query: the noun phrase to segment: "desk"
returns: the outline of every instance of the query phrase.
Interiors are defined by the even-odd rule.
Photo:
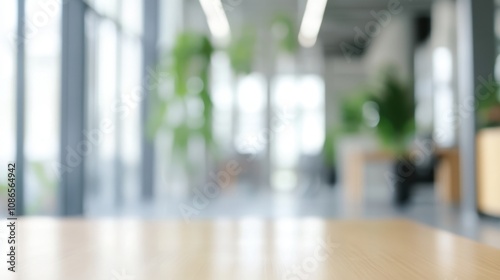
[[[428,279],[436,280],[500,279],[500,251],[448,233],[403,220],[363,221],[327,221],[315,219],[265,221],[255,219],[203,221],[187,223],[179,221],[100,220],[96,221],[41,219],[27,219],[19,221],[18,242],[18,271],[14,274],[6,271],[3,259],[0,279],[73,280],[98,280],[231,279],[342,279],[393,279],[397,280]],[[3,250],[0,255],[5,259]]]
[[[352,151],[348,156],[345,172],[345,188],[346,186],[345,197],[346,201],[352,204],[359,204],[364,198],[364,188],[366,187],[365,180],[365,170],[367,163],[372,162],[388,161],[393,162],[397,158],[392,154],[385,151]],[[381,175],[385,177],[385,174]]]

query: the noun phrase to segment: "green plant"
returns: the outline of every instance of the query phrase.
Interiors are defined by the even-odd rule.
[[[274,18],[272,24],[274,33],[278,38],[278,45],[279,49],[285,52],[294,54],[298,50],[297,32],[296,28],[295,23],[287,14],[279,13]]]
[[[335,143],[341,135],[359,133],[368,127],[364,113],[364,106],[370,102],[374,102],[377,104],[379,121],[375,128],[376,133],[383,146],[397,154],[405,154],[408,142],[413,134],[415,129],[414,120],[414,106],[411,91],[409,87],[399,80],[391,70],[384,72],[382,81],[379,86],[363,87],[352,92],[346,98],[342,99],[341,106],[341,123],[334,127],[327,129],[323,149],[323,154],[326,166],[335,167]]]
[[[336,157],[337,155],[335,147],[337,141],[340,134],[340,130],[336,129],[328,129],[325,134],[325,138],[322,150],[323,159],[326,166],[331,168],[335,167],[336,163]]]
[[[237,74],[246,74],[251,73],[254,56],[255,47],[256,39],[256,35],[255,30],[249,27],[243,29],[241,34],[233,39],[230,45],[227,50],[230,60],[233,71]]]
[[[32,171],[34,176],[40,187],[41,194],[33,201],[27,206],[27,213],[40,213],[40,211],[47,211],[47,205],[54,205],[51,203],[47,203],[47,200],[53,200],[54,191],[57,185],[56,179],[51,176],[49,172],[47,172],[46,168],[43,162],[35,161],[37,162],[30,162],[29,165]]]
[[[478,89],[479,91],[480,92],[476,92],[476,97],[478,101],[478,110],[487,110],[500,104],[500,95],[499,91],[500,87],[496,81],[486,81],[486,84]]]
[[[490,81],[484,86],[479,88],[479,92],[476,92],[476,98],[478,101],[478,108],[477,113],[479,128],[494,127],[500,126],[500,88],[499,84],[495,81]]]
[[[366,127],[363,112],[363,106],[366,102],[370,101],[372,97],[370,92],[366,87],[351,93],[346,97],[342,99],[340,109],[340,116],[341,120],[340,124],[327,129],[323,149],[323,155],[327,166],[331,167],[335,166],[335,158],[336,154],[335,147],[336,142],[341,135],[352,134],[360,132]]]
[[[365,119],[363,115],[363,106],[372,98],[372,94],[368,90],[364,88],[355,92],[342,100],[341,107],[341,123],[342,121],[341,130],[345,133],[354,133],[358,132],[365,127]]]
[[[366,89],[362,89],[354,92],[341,100],[340,115],[341,120],[340,124],[326,129],[326,132],[322,152],[325,164],[328,167],[335,167],[336,150],[335,149],[336,143],[341,135],[357,133],[361,131],[364,127],[364,119],[362,109],[363,105],[371,98]]]
[[[8,186],[6,183],[2,182],[1,184],[0,182],[0,196],[5,194],[5,195],[7,194]]]
[[[381,142],[386,148],[391,150],[397,154],[405,153],[407,148],[408,142],[415,131],[414,114],[414,104],[410,87],[401,82],[393,71],[390,70],[384,73],[380,87],[374,91],[373,100],[378,106],[380,119],[376,129],[377,134]]]
[[[212,116],[213,106],[210,94],[209,74],[211,57],[213,52],[213,45],[207,36],[193,32],[185,32],[178,35],[174,48],[166,57],[166,64],[160,66],[160,71],[167,73],[168,77],[160,82],[168,82],[167,78],[173,82],[173,91],[159,85],[153,92],[154,108],[149,121],[148,134],[152,139],[162,128],[168,131],[173,135],[172,150],[172,155],[182,163],[190,170],[191,164],[188,159],[188,147],[190,139],[201,138],[209,149],[213,148]]]

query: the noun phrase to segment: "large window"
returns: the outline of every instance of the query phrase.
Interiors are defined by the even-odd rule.
[[[62,134],[61,91],[62,77],[72,79],[76,72],[60,73],[63,64],[62,47],[63,39],[62,12],[68,3],[64,1],[2,0],[0,6],[0,103],[3,107],[0,111],[0,128],[1,134],[0,156],[2,165],[16,161],[16,151],[23,153],[24,165],[18,169],[17,177],[25,179],[17,185],[23,196],[25,214],[52,215],[59,213],[60,198],[64,195],[59,187],[61,172],[73,172],[61,169],[61,151],[69,156],[78,154],[74,147],[61,147]],[[141,121],[140,106],[144,98],[143,79],[142,46],[143,0],[112,0],[106,1],[82,0],[86,5],[74,1],[75,8],[80,7],[85,8],[85,80],[85,102],[80,105],[86,109],[86,128],[81,132],[92,145],[90,155],[85,156],[86,209],[115,209],[116,203],[136,203],[140,196]],[[0,204],[4,205],[7,185],[6,177],[0,175]],[[16,115],[24,116],[24,138],[16,139],[16,132],[23,128],[16,123]],[[17,23],[19,14],[25,15],[20,30],[24,30],[23,44],[19,44]],[[20,65],[16,59],[24,57],[18,54],[24,54],[25,63]],[[17,96],[24,97],[24,104],[17,104]],[[25,75],[16,76],[17,69],[23,69]],[[78,69],[82,65],[69,65]],[[70,24],[70,28],[81,28]]]
[[[272,89],[272,109],[273,113],[271,117],[272,153],[271,163],[272,167],[271,180],[274,190],[285,191],[292,190],[298,186],[301,173],[299,162],[313,160],[321,151],[325,136],[324,131],[324,83],[321,77],[314,75],[279,75],[274,79]]]
[[[92,155],[88,158],[87,171],[87,208],[92,215],[92,210],[100,211],[113,210],[118,206],[137,203],[140,196],[140,140],[142,136],[140,126],[140,103],[145,90],[141,87],[142,51],[142,1],[124,0],[122,1],[88,1],[90,7],[86,14],[86,27],[87,55],[86,59],[88,100],[87,105],[87,132],[97,134]]]
[[[26,55],[25,100],[25,145],[24,149],[25,157],[25,201],[27,214],[57,214],[57,197],[58,175],[54,169],[54,163],[59,161],[60,137],[60,74],[61,64],[60,60],[61,48],[61,5],[54,2],[52,9],[47,10],[40,1],[28,0],[26,4],[25,37]]]
[[[236,109],[238,113],[238,119],[236,132],[235,145],[236,149],[241,153],[259,153],[266,150],[266,134],[264,130],[265,126],[265,117],[267,102],[267,83],[264,75],[257,73],[252,74],[239,78],[236,93]]]
[[[54,167],[59,160],[60,142],[60,81],[61,25],[61,5],[58,1],[48,2],[43,2],[32,0],[25,1],[25,10],[19,10],[21,2],[13,0],[0,1],[0,103],[4,107],[0,111],[0,130],[2,134],[2,144],[0,148],[0,155],[3,167],[8,162],[16,162],[16,149],[24,153],[24,169],[18,168],[17,172],[24,170],[23,174],[16,174],[18,178],[25,178],[22,186],[24,190],[25,214],[55,214],[57,210],[57,199],[58,175]],[[17,21],[19,12],[24,12],[24,20],[19,28],[24,29],[24,49],[22,49],[21,39],[17,38]],[[16,132],[21,128],[17,126],[17,114],[24,116],[24,139],[16,139]],[[23,52],[25,57],[24,70],[24,76],[16,76],[16,70],[20,66],[17,61],[18,55]],[[24,92],[18,92],[24,95],[24,104],[17,104],[17,84],[24,86]],[[5,178],[0,177],[0,196],[5,194]],[[16,143],[25,144],[18,147]]]
[[[6,167],[8,162],[15,162],[16,141],[15,137],[16,107],[15,93],[16,69],[16,41],[15,41],[17,25],[17,11],[16,0],[4,0],[0,2],[0,103],[2,107],[0,110],[0,130],[2,133],[0,143],[0,163],[2,167]],[[0,204],[1,208],[0,213],[4,213],[6,210],[5,204],[6,200],[3,196],[6,192],[7,184],[7,179],[4,171],[0,176]]]

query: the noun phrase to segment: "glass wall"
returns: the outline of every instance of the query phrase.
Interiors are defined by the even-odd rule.
[[[16,49],[17,9],[17,0],[5,0],[0,2],[0,82],[0,103],[2,107],[0,110],[0,130],[2,134],[0,142],[0,163],[3,168],[7,168],[7,164],[11,162],[15,162],[16,142],[15,138],[16,114]],[[6,200],[7,177],[5,172],[1,172],[0,177],[0,213],[4,213],[6,210],[5,204]]]
[[[86,43],[87,55],[86,59],[87,79],[87,133],[96,137],[92,154],[88,159],[86,188],[87,192],[86,207],[91,212],[93,208],[102,211],[113,211],[119,206],[137,203],[139,199],[140,189],[140,140],[142,136],[140,126],[140,103],[146,93],[141,85],[142,57],[142,1],[124,0],[122,1],[88,1],[90,7],[86,14]]]
[[[61,46],[61,5],[56,3],[48,10],[40,1],[30,0],[26,2],[25,38],[26,56],[25,130],[25,201],[27,214],[55,214],[57,210],[57,194],[58,176],[54,169],[55,163],[59,161],[60,133],[60,74],[61,64],[60,60]]]
[[[219,148],[217,155],[209,155],[202,144],[189,150],[201,170],[194,176],[185,176],[168,165],[171,156],[165,152],[170,136],[168,131],[152,140],[155,147],[155,176],[154,194],[160,203],[176,194],[185,195],[189,193],[189,179],[194,184],[202,181],[225,160],[245,160],[252,153],[254,161],[247,162],[239,182],[254,188],[269,189],[269,172],[275,190],[291,190],[300,183],[302,157],[316,157],[324,140],[324,87],[322,78],[314,75],[267,75],[259,66],[247,74],[236,75],[231,68],[230,58],[224,48],[217,47],[213,57],[212,70],[213,130]],[[84,214],[116,214],[123,210],[132,211],[141,207],[141,166],[143,135],[141,105],[148,92],[143,82],[158,79],[155,69],[144,75],[143,54],[144,44],[148,50],[150,42],[145,42],[143,37],[143,0],[82,0],[84,10],[85,94],[82,106],[85,110],[85,128],[81,135],[91,144],[90,151],[85,157]],[[72,147],[61,147],[61,101],[61,89],[63,73],[61,73],[63,44],[62,21],[63,2],[26,0],[25,41],[25,79],[18,81],[25,85],[25,108],[21,115],[25,116],[24,169],[26,214],[53,215],[59,213],[60,183],[59,174],[61,151],[76,154]],[[0,155],[4,161],[16,161],[16,53],[19,46],[15,43],[18,1],[6,0],[0,3],[0,101],[4,107],[0,112],[0,129],[7,134],[1,138]],[[191,26],[184,17],[184,3],[180,0],[159,0],[161,10],[172,17],[160,17],[159,38],[160,57],[165,57],[171,50],[179,33]],[[170,180],[176,176],[180,177],[179,190]],[[6,179],[0,176],[0,189],[6,189]],[[160,87],[172,85],[160,81]],[[77,21],[73,29],[81,28]],[[203,17],[199,24],[204,26],[205,21]]]
[[[24,84],[25,90],[25,97],[24,110],[20,114],[24,115],[25,123],[25,132],[24,147],[18,147],[24,151],[24,174],[17,174],[18,177],[24,176],[24,190],[25,210],[26,214],[47,214],[51,215],[57,213],[57,189],[59,178],[55,168],[59,160],[60,138],[60,94],[61,12],[62,6],[58,1],[48,2],[43,2],[32,0],[25,1],[25,19],[23,23],[25,47],[25,78],[16,76],[17,62],[17,55],[20,50],[17,38],[17,18],[20,1],[8,0],[0,2],[0,104],[4,105],[0,113],[0,131],[2,131],[2,144],[0,148],[0,154],[3,166],[7,162],[15,162],[16,150],[16,124],[16,83]],[[0,177],[0,196],[5,194],[5,178]]]

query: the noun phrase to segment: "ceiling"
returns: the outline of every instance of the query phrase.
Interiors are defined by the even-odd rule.
[[[370,12],[376,12],[387,9],[388,4],[394,0],[329,0],[326,8],[322,26],[320,30],[319,39],[322,42],[324,50],[327,55],[341,55],[342,53],[340,46],[341,42],[353,43],[355,33],[353,29],[357,27],[363,28],[370,21],[374,19]],[[416,16],[428,14],[433,0],[400,0],[401,7],[403,8],[403,13]]]
[[[353,29],[356,27],[364,28],[366,24],[374,19],[371,13],[372,11],[377,12],[383,10],[388,10],[388,4],[398,0],[332,0],[328,0],[322,25],[318,36],[319,42],[321,42],[325,54],[329,56],[342,55],[340,44],[344,42],[353,44],[355,33]],[[254,24],[263,28],[269,28],[269,18],[271,18],[277,13],[283,13],[288,14],[297,20],[297,26],[301,23],[305,7],[307,0],[220,0],[229,20],[230,26],[244,26],[248,24]],[[432,3],[440,0],[399,0],[403,10],[402,14],[414,16],[425,15],[429,15]],[[192,2],[199,6],[198,0],[188,0],[188,2]]]

